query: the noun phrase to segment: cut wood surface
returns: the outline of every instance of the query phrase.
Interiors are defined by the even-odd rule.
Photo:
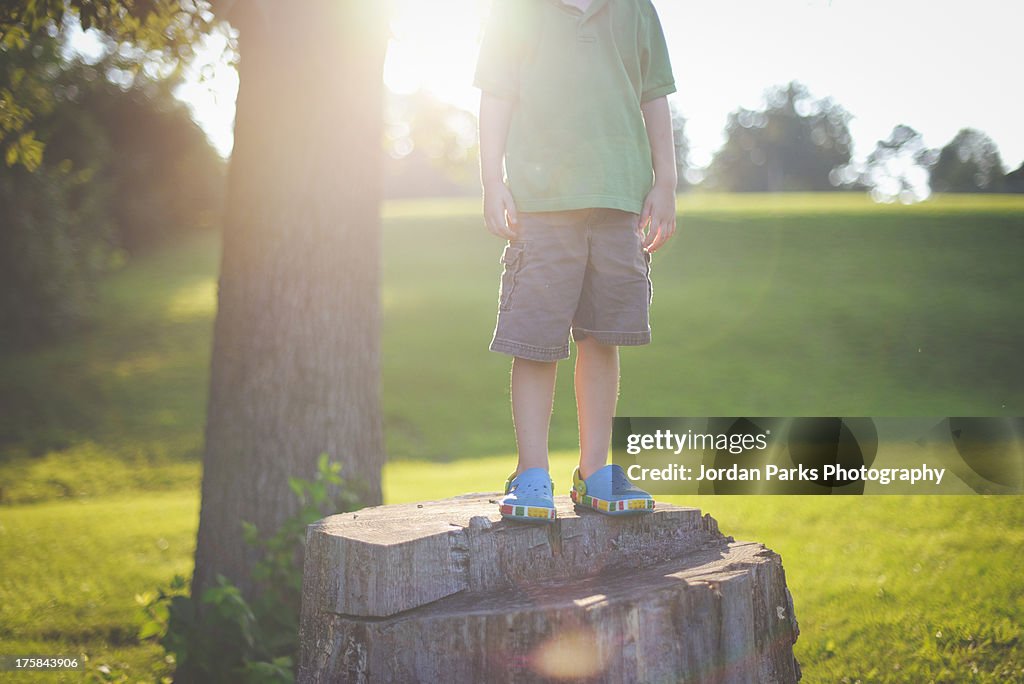
[[[715,520],[696,509],[660,504],[651,515],[613,518],[591,511],[575,512],[569,497],[556,497],[558,522],[545,526],[501,521],[493,494],[470,494],[442,501],[376,507],[326,518],[308,527],[300,636],[299,682],[529,682],[552,681],[665,682],[793,682],[800,676],[792,651],[798,629],[779,556],[758,543],[738,542],[720,533]]]

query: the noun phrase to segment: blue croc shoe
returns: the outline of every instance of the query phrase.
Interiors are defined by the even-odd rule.
[[[530,522],[550,522],[555,520],[556,512],[553,500],[553,485],[547,470],[542,468],[529,468],[517,476],[513,473],[508,479],[505,486],[505,496],[499,500],[499,511],[504,519]]]
[[[621,466],[613,464],[600,469],[585,479],[581,479],[578,466],[573,473],[573,487],[569,495],[578,508],[589,508],[610,515],[625,515],[646,513],[654,510],[655,504],[653,497],[647,492],[635,486],[627,477]]]

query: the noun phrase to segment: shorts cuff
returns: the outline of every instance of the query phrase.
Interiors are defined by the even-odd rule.
[[[592,338],[601,344],[619,346],[637,346],[649,344],[651,341],[651,334],[650,330],[642,332],[596,331],[574,327],[572,330],[572,336],[575,341],[588,338]]]
[[[547,362],[565,359],[569,357],[569,348],[568,344],[558,347],[541,347],[494,337],[489,348],[492,351],[530,360]]]

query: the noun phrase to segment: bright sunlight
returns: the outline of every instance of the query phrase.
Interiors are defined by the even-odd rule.
[[[384,71],[384,82],[391,91],[400,94],[410,94],[420,90],[429,91],[442,100],[469,110],[476,110],[479,94],[472,86],[475,62],[488,4],[487,0],[447,0],[443,3],[426,3],[421,0],[391,0],[390,37]],[[229,47],[229,36],[219,31],[205,39],[183,85],[177,93],[178,97],[188,103],[196,120],[201,123],[220,154],[227,158],[232,148],[235,102],[238,86],[238,75],[231,63],[236,57]],[[90,40],[83,35],[75,47],[88,53]]]
[[[478,94],[472,86],[473,73],[487,4],[484,0],[449,0],[441,5],[445,11],[438,11],[439,3],[426,3],[421,0],[392,0],[391,38],[384,69],[384,82],[393,92],[407,94],[421,89],[430,91],[441,99],[463,107],[475,109]]]

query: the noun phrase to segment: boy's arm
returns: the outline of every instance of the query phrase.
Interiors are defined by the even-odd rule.
[[[481,177],[484,194],[484,218],[488,230],[496,236],[508,239],[514,238],[517,221],[517,214],[512,195],[504,181],[503,164],[507,135],[513,107],[513,101],[501,98],[487,92],[482,92],[480,103],[479,126]]]
[[[674,234],[676,226],[676,198],[677,174],[671,117],[667,97],[662,96],[641,104],[651,149],[655,182],[645,201],[638,226],[641,231],[650,223],[643,240],[643,246],[651,253],[655,252]]]

